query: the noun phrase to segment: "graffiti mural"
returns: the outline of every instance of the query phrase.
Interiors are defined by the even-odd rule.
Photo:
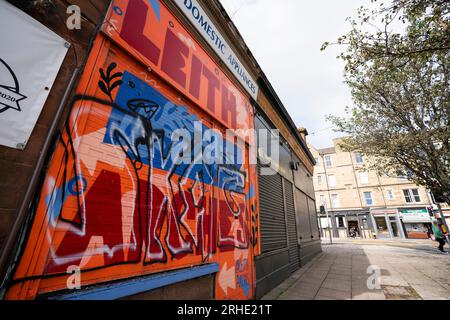
[[[6,297],[10,299],[30,299],[67,288],[68,271],[76,267],[81,271],[82,286],[103,283],[216,262],[220,266],[216,278],[215,294],[217,299],[249,299],[253,297],[255,284],[253,258],[258,249],[256,187],[255,167],[249,164],[249,144],[226,140],[225,130],[239,127],[252,128],[252,113],[247,99],[220,71],[217,85],[211,89],[211,81],[218,73],[207,68],[218,69],[200,47],[179,24],[164,5],[156,1],[159,15],[153,17],[158,25],[171,20],[165,27],[181,42],[190,39],[185,61],[202,64],[200,74],[194,68],[185,74],[189,84],[182,89],[163,73],[152,72],[139,61],[141,56],[128,54],[108,36],[99,35],[94,45],[75,98],[70,116],[53,150],[40,192],[32,209],[32,220]],[[155,6],[146,1],[135,1],[117,11],[112,6],[108,22],[115,23],[111,12],[150,12]],[[170,46],[153,51],[163,55],[175,47]]]

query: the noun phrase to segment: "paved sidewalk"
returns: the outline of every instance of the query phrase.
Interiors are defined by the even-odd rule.
[[[414,242],[402,242],[397,245],[393,242],[388,243],[382,242],[372,242],[368,244],[348,241],[331,245],[323,244],[323,252],[312,261],[294,273],[284,282],[265,296],[263,300],[279,299],[284,300],[414,300],[445,300],[450,299],[450,255],[443,255],[435,249],[435,243],[430,241]],[[369,290],[367,285],[369,279],[374,273],[367,273],[369,266],[377,268],[380,272],[380,289]]]

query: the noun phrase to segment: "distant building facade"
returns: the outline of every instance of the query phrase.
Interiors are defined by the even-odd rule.
[[[380,175],[375,171],[369,170],[364,166],[367,159],[357,152],[345,152],[339,148],[340,139],[335,139],[331,148],[317,149],[310,145],[311,152],[315,158],[316,162],[314,173],[314,187],[321,234],[323,238],[329,237],[330,227],[333,237],[339,238],[358,237],[365,238],[428,238],[433,218],[439,216],[427,189],[416,185],[405,177],[393,177]],[[448,207],[444,206],[445,213],[450,214]],[[325,209],[320,212],[321,205]]]

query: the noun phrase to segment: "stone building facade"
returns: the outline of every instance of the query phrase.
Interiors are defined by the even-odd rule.
[[[416,185],[404,177],[392,177],[385,175],[380,175],[375,171],[367,169],[367,159],[356,152],[344,152],[339,146],[340,139],[335,139],[331,148],[320,149],[310,146],[311,151],[317,161],[314,171],[314,186],[317,206],[319,214],[319,221],[322,237],[329,237],[327,230],[331,224],[333,237],[342,238],[354,237],[369,238],[428,238],[429,232],[433,218],[440,217],[427,189]]]

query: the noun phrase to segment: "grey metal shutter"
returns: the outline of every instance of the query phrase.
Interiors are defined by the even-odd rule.
[[[259,197],[260,219],[260,228],[261,250],[264,253],[285,248],[287,247],[286,228],[284,208],[282,178],[276,171],[273,175],[260,175],[261,167],[258,162],[258,175]]]
[[[300,189],[296,189],[296,198],[295,196],[297,215],[297,219],[299,228],[298,233],[299,233],[299,237],[302,243],[311,241],[311,227],[309,211],[307,197]]]
[[[299,267],[299,258],[298,243],[297,228],[295,208],[294,199],[294,193],[293,184],[284,178],[284,188],[286,208],[287,220],[287,225],[289,244],[289,256],[291,272],[295,272]]]
[[[310,218],[311,231],[311,235],[312,235],[314,240],[319,240],[320,238],[319,228],[318,223],[318,219],[316,210],[316,206],[314,200],[310,198],[308,198],[308,206]]]

